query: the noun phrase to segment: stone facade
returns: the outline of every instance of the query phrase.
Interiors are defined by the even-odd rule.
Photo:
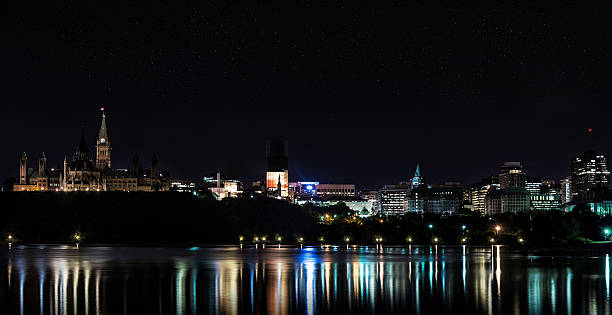
[[[19,171],[19,183],[14,185],[13,191],[168,191],[170,184],[170,179],[167,173],[159,173],[158,168],[158,161],[154,155],[151,161],[151,169],[143,169],[137,156],[134,156],[133,164],[130,169],[111,169],[110,141],[106,125],[106,116],[103,111],[101,126],[96,145],[96,163],[89,157],[89,151],[83,135],[70,163],[65,156],[62,170],[47,169],[45,153],[40,157],[37,170],[27,169],[27,156],[25,152],[21,155]]]

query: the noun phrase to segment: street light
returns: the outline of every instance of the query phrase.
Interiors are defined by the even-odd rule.
[[[493,239],[492,237],[490,240],[491,243],[494,243],[495,241],[494,237]]]
[[[462,225],[461,227],[463,231],[464,230],[465,231],[467,227],[466,225]]]
[[[522,238],[518,238],[518,242],[520,243],[524,243],[524,239]]]
[[[462,238],[461,241],[463,243],[465,243],[467,240],[467,238]]]
[[[436,243],[437,243],[439,239],[436,237],[434,239],[433,237],[433,242]]]
[[[412,237],[408,237],[407,240],[410,244],[413,240]]]
[[[497,235],[502,228],[500,225],[496,225],[495,227],[496,235]]]

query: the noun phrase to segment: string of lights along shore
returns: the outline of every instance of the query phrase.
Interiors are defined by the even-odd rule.
[[[220,172],[202,175],[202,181],[172,178],[167,170],[160,170],[157,156],[153,155],[150,160],[150,168],[145,168],[136,152],[130,165],[125,168],[111,168],[111,140],[106,110],[100,108],[101,118],[99,131],[95,141],[95,160],[91,157],[88,136],[83,133],[70,159],[64,155],[62,168],[48,168],[47,157],[43,151],[39,154],[37,168],[28,167],[28,153],[22,152],[19,158],[18,178],[12,187],[12,191],[60,191],[64,192],[85,191],[141,191],[145,192],[172,191],[198,194],[209,191],[218,200],[256,194],[284,200],[301,205],[311,203],[323,206],[329,206],[342,203],[362,217],[381,215],[385,216],[418,213],[454,214],[463,211],[471,211],[483,214],[514,213],[532,210],[558,210],[571,211],[578,203],[586,204],[588,209],[600,215],[612,214],[612,195],[610,188],[609,155],[588,150],[578,154],[569,163],[569,176],[559,179],[532,177],[520,161],[503,162],[497,172],[477,183],[467,185],[457,182],[427,183],[421,166],[416,164],[413,177],[399,183],[385,185],[376,189],[358,191],[353,183],[322,183],[316,180],[291,182],[289,171],[289,151],[288,142],[284,140],[269,140],[266,144],[266,167],[264,177],[248,185],[238,178],[224,178]]]

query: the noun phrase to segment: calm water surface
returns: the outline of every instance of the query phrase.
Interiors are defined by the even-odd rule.
[[[0,298],[5,314],[227,314],[250,313],[270,314],[381,313],[399,312],[422,313],[471,313],[482,314],[505,313],[552,313],[567,314],[610,313],[610,264],[608,255],[588,256],[540,256],[514,252],[501,247],[442,247],[418,246],[390,248],[362,247],[348,249],[344,247],[266,248],[143,248],[111,247],[25,246],[0,250]]]

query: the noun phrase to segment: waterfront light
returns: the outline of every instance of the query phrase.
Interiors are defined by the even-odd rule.
[[[434,225],[433,227],[433,224],[429,224],[428,227],[430,230],[433,229]]]
[[[518,238],[518,242],[520,243],[524,243],[524,239],[522,238]]]
[[[493,239],[492,237],[490,240],[491,243],[494,243],[495,241],[494,237]]]
[[[277,239],[277,241],[280,241],[278,242],[282,241],[282,237],[278,236]]]
[[[256,242],[260,241],[259,240],[259,237],[255,237],[254,240]]]
[[[408,237],[407,240],[410,244],[413,240],[412,237]]]
[[[350,240],[350,237],[345,237],[345,241],[347,244]]]
[[[300,243],[304,241],[303,237],[299,237],[298,240]]]
[[[7,237],[7,238],[9,241],[9,242],[13,240],[13,237],[10,233]]]
[[[440,240],[436,237],[434,239],[433,237],[433,242],[436,243]]]
[[[612,230],[609,228],[604,228],[603,230],[603,234],[606,236],[610,236],[612,234]]]
[[[461,226],[462,230],[466,230],[467,226],[465,225],[463,225]]]
[[[467,240],[467,238],[462,238],[461,241],[463,243],[465,243]]]
[[[496,235],[498,235],[496,234],[500,232],[499,231],[503,228],[499,225],[496,225],[495,227]]]

